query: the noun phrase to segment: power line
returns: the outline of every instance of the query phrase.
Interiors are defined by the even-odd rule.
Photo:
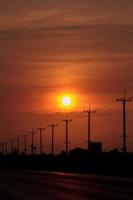
[[[116,103],[115,105],[115,102],[112,102],[111,100],[111,102],[102,106],[98,108],[97,107],[97,111],[103,111],[108,110],[114,107],[115,107]]]

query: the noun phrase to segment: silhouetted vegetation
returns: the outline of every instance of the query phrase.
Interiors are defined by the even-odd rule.
[[[25,153],[19,154],[18,154],[17,150],[14,150],[12,154],[3,155],[1,152],[0,156],[0,167],[3,168],[7,168],[33,170],[57,171],[69,172],[80,173],[91,173],[104,175],[123,176],[133,176],[133,154],[131,153],[126,153],[118,152],[117,149],[113,150],[109,152],[93,151],[88,152],[88,151],[80,148],[76,148],[69,152],[69,155],[66,155],[66,154],[63,150],[60,155],[55,156],[51,154],[47,155],[45,154],[30,156],[32,155],[26,155]]]

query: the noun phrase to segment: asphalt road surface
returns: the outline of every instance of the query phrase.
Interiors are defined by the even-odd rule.
[[[108,177],[97,176],[89,175],[83,175],[73,174],[54,172],[50,172],[28,171],[22,171],[8,170],[6,171],[0,171],[0,200],[129,200],[133,200],[133,180],[129,179],[114,178]]]

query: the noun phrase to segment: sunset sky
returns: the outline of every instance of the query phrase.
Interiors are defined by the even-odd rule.
[[[33,129],[41,125],[46,126],[51,121],[56,120],[58,124],[56,131],[56,136],[57,152],[64,148],[64,142],[65,132],[64,125],[60,120],[66,116],[63,109],[58,106],[58,97],[65,93],[73,95],[76,102],[75,107],[71,110],[70,117],[73,118],[70,129],[70,149],[76,146],[86,147],[87,129],[87,119],[82,110],[87,109],[90,102],[96,111],[92,119],[92,139],[96,141],[102,141],[105,151],[116,147],[121,148],[122,122],[122,105],[116,102],[116,97],[122,97],[124,88],[127,90],[127,96],[133,97],[133,0],[24,0],[0,0],[0,103],[0,142],[7,141]],[[133,101],[128,104],[128,134],[130,139],[128,139],[128,149],[133,151],[133,129],[132,125],[133,119]],[[48,128],[45,138],[45,144],[47,152],[49,152],[50,135],[50,131]]]

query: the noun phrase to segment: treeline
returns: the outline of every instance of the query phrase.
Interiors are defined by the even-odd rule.
[[[110,152],[104,153],[106,152],[87,152],[89,151],[82,149],[78,148],[69,152],[68,156],[64,151],[59,155],[55,155],[57,156],[50,154],[34,155],[34,156],[23,154],[19,155],[17,151],[15,151],[11,154],[4,155],[0,154],[0,168],[2,169],[9,168],[13,169],[32,170],[58,171],[63,172],[84,173],[89,173],[105,175],[118,176],[124,176],[133,177],[133,154],[131,153],[125,153],[119,152],[116,150]]]

